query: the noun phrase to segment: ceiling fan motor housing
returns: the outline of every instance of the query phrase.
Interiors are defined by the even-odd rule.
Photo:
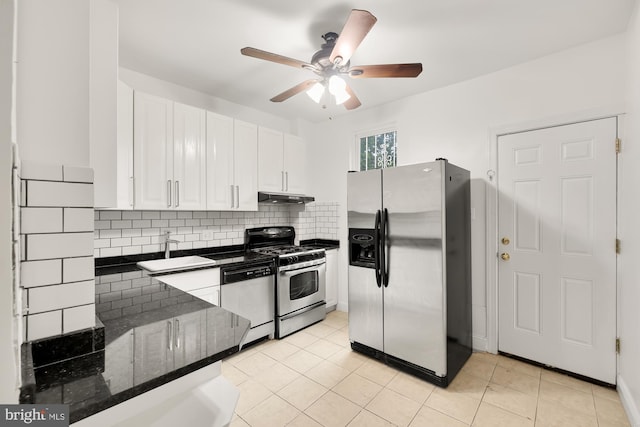
[[[310,63],[318,69],[321,70],[329,69],[334,67],[334,64],[329,59],[339,35],[334,32],[328,32],[321,37],[325,40],[325,43],[321,45],[321,49],[316,52],[311,59]],[[337,68],[341,71],[346,68],[348,68],[349,62],[344,64],[340,64]]]

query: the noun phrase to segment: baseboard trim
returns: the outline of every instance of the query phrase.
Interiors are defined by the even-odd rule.
[[[623,406],[625,410],[630,423],[634,427],[640,427],[640,411],[633,398],[633,397],[622,376],[618,375],[617,383],[617,387],[620,398]]]
[[[488,352],[488,341],[487,337],[483,337],[473,336],[472,339],[472,347],[474,351],[487,352]]]

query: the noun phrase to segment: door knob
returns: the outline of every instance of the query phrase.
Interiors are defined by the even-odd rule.
[[[507,261],[510,259],[510,255],[509,254],[505,252],[506,253],[502,253],[500,256],[502,260]]]
[[[508,245],[510,242],[509,238],[505,237],[504,236],[501,240],[502,244],[504,245]]]

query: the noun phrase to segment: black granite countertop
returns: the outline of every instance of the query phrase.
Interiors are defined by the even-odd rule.
[[[23,344],[23,381],[20,403],[57,403],[68,404],[70,409],[70,422],[74,422],[108,408],[224,358],[238,351],[240,342],[251,327],[249,320],[157,281],[130,262],[119,265],[97,266],[96,271],[96,305],[99,327],[55,338]],[[222,266],[248,261],[243,255],[223,257]],[[108,302],[109,310],[102,310]]]
[[[306,246],[310,246],[329,250],[334,249],[338,249],[340,245],[339,244],[339,240],[323,239],[310,239],[306,240],[301,240],[300,245]]]

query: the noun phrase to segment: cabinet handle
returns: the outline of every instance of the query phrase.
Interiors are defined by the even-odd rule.
[[[171,198],[171,180],[168,180],[167,183],[167,207],[171,207],[172,203]]]
[[[236,188],[236,196],[235,200],[236,202],[236,206],[234,207],[239,208],[239,186],[235,186]]]
[[[180,334],[179,329],[180,331],[179,319],[175,319],[175,327],[174,334],[175,344],[175,348],[178,349],[180,348]]]
[[[175,206],[178,207],[179,205],[179,181],[175,181]]]
[[[288,172],[289,171],[285,172],[286,181],[285,179],[286,186],[285,191],[289,191],[288,180]]]
[[[130,177],[129,180],[129,206],[133,207],[134,205],[135,184],[134,177]]]
[[[173,322],[169,321],[167,323],[167,332],[168,350],[170,350],[170,352],[173,348],[172,327],[172,323]]]
[[[235,205],[235,198],[234,185],[230,185],[231,193],[231,206],[229,206],[233,209]]]
[[[284,191],[285,191],[284,178],[285,180],[284,176],[284,173],[286,172],[282,171],[281,172],[281,190]]]

